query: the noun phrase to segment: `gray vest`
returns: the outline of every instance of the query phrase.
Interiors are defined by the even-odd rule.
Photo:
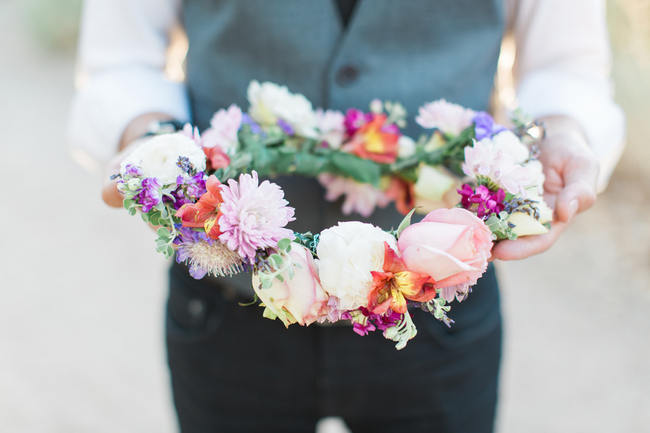
[[[409,112],[409,128],[404,132],[415,137],[421,133],[413,119],[418,107],[428,101],[441,98],[479,110],[487,109],[492,88],[503,29],[504,16],[501,0],[361,0],[345,32],[333,0],[184,0],[184,21],[189,40],[187,63],[187,82],[194,122],[202,129],[206,128],[214,111],[235,103],[247,109],[246,90],[250,80],[270,81],[289,86],[290,90],[304,94],[316,107],[344,110],[353,107],[367,110],[371,98],[400,101]],[[317,232],[340,221],[352,219],[365,220],[358,215],[345,216],[340,213],[341,203],[325,203],[323,189],[316,180],[294,177],[282,177],[274,180],[284,188],[287,200],[296,208],[296,219],[291,229]],[[388,230],[400,223],[402,216],[391,206],[376,211],[367,221]],[[250,290],[250,277],[232,278],[233,285]]]

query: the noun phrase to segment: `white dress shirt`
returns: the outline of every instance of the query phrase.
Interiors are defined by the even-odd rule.
[[[170,31],[179,24],[181,0],[85,0],[83,12],[78,65],[78,91],[74,99],[70,125],[70,137],[73,148],[84,152],[96,160],[105,161],[115,153],[120,136],[128,123],[137,116],[149,112],[164,112],[184,122],[191,118],[185,84],[168,80],[164,71]],[[624,140],[624,115],[613,101],[609,75],[610,57],[604,0],[507,0],[508,26],[514,36],[516,47],[514,73],[518,105],[530,116],[569,115],[580,123],[601,165],[600,187],[604,187],[621,154]]]

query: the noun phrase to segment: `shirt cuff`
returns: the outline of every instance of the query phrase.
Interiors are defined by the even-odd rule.
[[[590,80],[583,76],[573,76],[565,71],[559,72],[547,70],[531,74],[523,78],[518,87],[517,94],[519,105],[523,112],[536,118],[545,116],[560,115],[570,116],[581,125],[591,147],[600,163],[600,172],[598,182],[598,192],[604,190],[624,148],[625,122],[623,111],[612,101],[610,86],[601,80]]]
[[[119,140],[128,123],[138,116],[149,112],[159,112],[167,114],[183,122],[190,120],[190,112],[185,84],[167,80],[161,70],[147,67],[125,67],[91,75],[77,93],[73,102],[69,126],[69,139],[73,152],[77,155],[77,159],[93,160],[97,163],[104,163],[114,156],[118,147]]]

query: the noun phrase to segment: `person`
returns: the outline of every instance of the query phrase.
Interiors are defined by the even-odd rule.
[[[307,96],[316,106],[335,109],[364,108],[371,98],[401,101],[412,115],[421,103],[440,98],[479,110],[488,110],[503,34],[512,32],[516,45],[515,74],[519,107],[546,125],[546,136],[539,149],[544,167],[546,197],[557,215],[548,234],[499,243],[493,250],[494,259],[518,260],[547,250],[577,214],[590,207],[610,175],[623,147],[623,115],[612,99],[609,77],[609,53],[603,0],[449,0],[396,2],[388,0],[361,1],[239,0],[87,0],[84,5],[79,60],[82,82],[73,105],[71,136],[74,144],[105,163],[135,140],[170,120],[191,121],[203,130],[216,110],[234,103],[246,108],[245,91],[249,80],[277,82]],[[176,411],[182,432],[312,432],[319,417],[340,415],[353,432],[492,432],[494,427],[501,345],[501,319],[497,281],[492,265],[467,300],[454,308],[455,325],[448,329],[423,312],[413,312],[420,335],[399,353],[378,334],[359,338],[347,327],[289,327],[263,319],[255,307],[240,308],[236,301],[250,299],[250,280],[245,278],[192,280],[180,264],[171,267],[166,326],[167,352]],[[316,231],[346,218],[340,214],[340,204],[324,202],[322,189],[314,179],[283,177],[278,179],[298,217],[292,229]],[[169,31],[181,23],[189,40],[184,83],[168,81],[164,71]],[[363,220],[388,228],[402,219],[390,206]],[[101,193],[108,206],[121,207],[121,196],[109,180]]]

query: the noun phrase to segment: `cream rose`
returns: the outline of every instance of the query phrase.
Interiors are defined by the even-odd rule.
[[[339,300],[339,308],[343,310],[351,310],[367,305],[372,283],[371,271],[382,271],[384,262],[385,242],[391,247],[396,249],[396,241],[394,237],[373,225],[356,221],[340,222],[335,226],[322,231],[317,249],[319,260],[319,272],[322,286],[329,295],[336,296]]]
[[[312,323],[325,313],[328,297],[321,285],[318,273],[317,265],[308,249],[298,243],[292,243],[290,252],[287,260],[291,260],[290,266],[293,273],[292,277],[287,270],[282,275],[284,281],[274,278],[271,287],[265,288],[260,287],[260,280],[258,274],[253,274],[253,287],[257,295],[270,312],[264,312],[267,317],[278,317],[287,326],[295,322],[304,326]]]

